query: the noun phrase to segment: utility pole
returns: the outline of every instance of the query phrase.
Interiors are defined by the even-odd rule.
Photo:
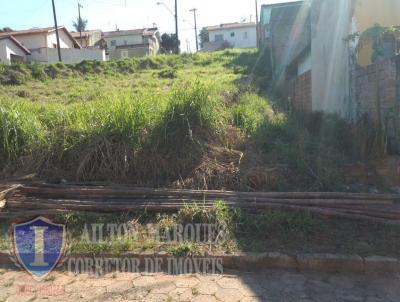
[[[57,46],[58,52],[59,62],[62,62],[61,51],[60,47],[60,43],[58,29],[56,13],[55,5],[54,0],[52,0],[53,13],[54,17],[55,29],[57,42]]]
[[[80,38],[81,47],[82,45],[82,26],[83,22],[82,21],[80,12],[80,8],[84,8],[83,7],[78,1],[78,13],[79,17],[78,22],[79,26]]]
[[[179,0],[175,0],[175,30],[177,41],[179,41],[178,25],[178,5],[177,1]]]
[[[256,12],[256,28],[257,44],[257,48],[259,48],[260,40],[260,32],[259,27],[258,10],[258,2],[259,1],[255,0]]]
[[[196,43],[196,51],[199,51],[198,37],[197,28],[197,18],[196,13],[197,9],[195,8],[194,8],[189,11],[192,12],[193,12],[194,16],[195,33]]]

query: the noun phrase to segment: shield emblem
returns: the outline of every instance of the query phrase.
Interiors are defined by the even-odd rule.
[[[18,224],[14,224],[13,228],[14,238],[14,244],[15,254],[19,262],[24,268],[29,273],[37,280],[41,280],[47,276],[57,265],[62,255],[65,244],[65,226],[63,225],[53,223],[49,220],[43,217],[39,217],[29,222]]]

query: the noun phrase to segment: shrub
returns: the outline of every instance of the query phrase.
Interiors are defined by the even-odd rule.
[[[33,65],[28,65],[32,76],[34,79],[42,81],[46,79],[46,74],[44,71],[43,65],[39,64],[31,64]]]
[[[29,78],[29,75],[25,67],[24,67],[17,65],[13,65],[4,69],[2,73],[0,75],[0,84],[7,85],[21,85],[25,83]]]
[[[170,68],[166,68],[168,69],[164,69],[158,72],[158,76],[161,78],[169,79],[173,79],[177,77],[177,73],[176,69]]]
[[[168,252],[177,257],[186,257],[195,256],[200,254],[200,248],[197,243],[191,242],[183,242],[169,248]]]
[[[57,78],[60,74],[61,72],[57,64],[51,64],[53,65],[49,65],[44,68],[44,73],[48,76],[53,79]]]
[[[281,186],[280,190],[308,190],[312,191],[333,190],[337,190],[344,181],[337,167],[339,163],[344,163],[352,156],[351,143],[351,135],[346,129],[350,126],[341,119],[336,116],[317,113],[310,114],[293,114],[286,117],[276,117],[260,126],[254,134],[257,144],[264,153],[267,154],[269,161],[284,164],[287,168],[285,176],[280,183]]]

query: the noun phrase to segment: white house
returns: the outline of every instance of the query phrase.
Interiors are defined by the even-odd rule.
[[[9,64],[21,62],[25,62],[27,60],[27,56],[30,55],[30,51],[25,47],[17,40],[12,36],[2,36],[4,37],[0,37],[0,64]]]
[[[160,48],[160,41],[161,39],[160,34],[157,28],[143,28],[145,29],[124,30],[120,30],[109,32],[103,32],[103,38],[107,45],[108,54],[111,59],[119,59],[129,57],[141,56],[158,55]]]
[[[45,64],[58,62],[58,55],[56,33],[55,28],[50,27],[48,28],[37,28],[25,30],[0,33],[0,38],[8,37],[12,36],[14,40],[18,42],[22,46],[29,50],[30,54],[28,54],[26,58],[27,62],[45,63]],[[86,60],[96,60],[105,61],[105,51],[98,49],[81,49],[80,45],[63,25],[58,28],[62,60],[65,63],[77,63]],[[6,52],[1,52],[0,56],[6,56]]]
[[[257,48],[257,35],[256,24],[252,22],[242,23],[238,23],[219,24],[221,25],[211,26],[207,27],[209,34],[210,43],[216,43],[227,42],[230,47],[239,48]]]

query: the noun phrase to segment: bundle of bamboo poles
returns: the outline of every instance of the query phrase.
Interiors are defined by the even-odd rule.
[[[151,211],[176,211],[185,205],[194,203],[203,207],[212,207],[216,200],[221,200],[231,207],[253,210],[274,209],[293,211],[306,211],[314,214],[332,217],[341,217],[355,219],[362,219],[393,224],[400,224],[400,195],[388,194],[368,194],[360,193],[324,192],[320,193],[310,192],[245,192],[190,190],[138,188],[123,186],[51,185],[53,184],[31,184],[29,185],[17,185],[0,192],[0,201],[5,200],[4,212],[59,212],[78,211],[101,212],[118,212],[135,211],[145,209]]]

